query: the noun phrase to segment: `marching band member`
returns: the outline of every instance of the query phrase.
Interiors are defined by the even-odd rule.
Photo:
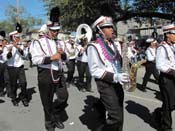
[[[160,71],[159,82],[159,86],[162,97],[162,103],[163,101],[162,108],[160,122],[159,124],[161,131],[172,131],[172,112],[175,108],[175,50],[174,46],[175,40],[175,25],[173,24],[168,24],[170,25],[163,26],[164,40],[164,44],[160,44],[158,48],[157,47],[156,60],[156,66],[159,71]]]
[[[4,84],[5,84],[6,92],[7,93],[7,97],[10,97],[11,98],[12,95],[11,95],[11,87],[10,86],[9,74],[7,69],[7,63],[6,62],[4,63],[5,64],[5,71],[4,71]],[[3,38],[3,50],[4,50],[4,48],[8,46],[9,43],[6,37],[5,37],[5,32],[4,32],[4,36],[3,36],[4,38]],[[3,57],[3,53],[4,51],[2,52],[2,57]],[[4,59],[2,58],[2,59]],[[4,60],[3,60],[4,61]]]
[[[64,75],[62,65],[63,67],[63,61],[67,60],[67,56],[65,52],[63,50],[62,45],[64,45],[64,42],[57,39],[57,36],[59,31],[61,27],[59,23],[59,7],[55,7],[51,10],[50,19],[51,20],[47,25],[48,31],[45,36],[37,40],[34,40],[30,47],[30,51],[32,55],[32,60],[33,64],[37,65],[38,77],[38,84],[40,96],[44,111],[45,121],[45,127],[47,131],[55,131],[55,127],[62,129],[64,128],[64,124],[62,122],[60,118],[60,112],[64,110],[67,105],[68,93],[66,85],[66,80]],[[57,99],[57,105],[59,106],[54,107],[53,105],[54,93],[56,93]],[[55,111],[59,111],[58,114],[55,114]]]
[[[68,70],[67,78],[66,83],[67,81],[67,87],[69,87],[71,83],[72,85],[73,81],[73,77],[75,70],[75,59],[76,61],[75,51],[76,47],[75,42],[73,39],[74,37],[70,35],[69,36],[68,41],[65,41],[67,50],[69,54],[69,57],[67,62],[66,63]]]
[[[128,42],[128,57],[130,61],[130,64],[138,62],[137,61],[137,52],[138,52],[135,48],[135,42],[132,40]]]
[[[78,58],[77,63],[77,65],[79,77],[78,85],[79,84],[80,91],[85,92],[85,91],[92,92],[91,85],[91,80],[92,80],[88,65],[87,51],[86,53],[88,40],[85,35],[84,33],[81,37],[80,35],[80,39],[79,37],[80,40],[78,44],[79,44],[76,51],[78,52],[76,53]],[[86,72],[86,80],[84,83],[84,78]]]
[[[145,54],[146,52],[147,61],[145,67],[146,68],[144,78],[143,76],[142,89],[144,91],[146,91],[146,86],[149,79],[152,73],[153,75],[157,82],[159,78],[159,73],[157,69],[156,68],[155,60],[156,54],[157,40],[156,40],[152,38],[148,38],[146,41],[147,45],[148,43],[148,49],[147,47]]]
[[[28,106],[27,93],[26,95],[27,84],[26,77],[24,69],[24,58],[28,57],[27,56],[27,52],[24,51],[24,46],[25,45],[21,44],[20,33],[19,35],[18,31],[12,31],[14,32],[10,32],[9,35],[11,40],[11,44],[5,46],[4,49],[3,58],[6,62],[7,60],[7,67],[9,75],[10,82],[11,88],[11,96],[12,102],[14,106],[18,106],[17,92],[18,84],[21,88],[20,99],[21,99],[24,106]]]
[[[89,44],[87,49],[88,61],[89,66],[92,77],[94,77],[97,85],[98,91],[100,95],[100,99],[106,110],[108,114],[108,118],[106,118],[106,123],[103,128],[103,131],[122,131],[123,125],[123,108],[124,92],[122,86],[122,84],[127,83],[129,82],[127,73],[121,73],[121,54],[119,53],[121,49],[118,49],[115,44],[112,40],[113,36],[113,25],[111,17],[101,16],[94,22],[93,27],[97,34],[96,43],[93,43]]]
[[[5,80],[4,76],[5,70],[6,65],[4,59],[3,61],[3,57],[2,53],[3,55],[3,50],[4,46],[3,42],[4,38],[2,30],[0,33],[0,96],[4,96],[5,94],[4,90],[5,86]]]

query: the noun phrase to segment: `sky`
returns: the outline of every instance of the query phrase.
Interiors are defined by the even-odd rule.
[[[40,18],[44,20],[42,21],[46,21],[47,20],[46,11],[45,12],[42,0],[18,0],[19,3],[19,7],[22,7],[26,10],[24,11],[28,13],[26,14],[31,14],[29,15],[36,18]],[[16,2],[17,0],[0,0],[0,21],[6,20],[7,18],[5,12],[8,6],[11,5],[15,6],[17,5]]]

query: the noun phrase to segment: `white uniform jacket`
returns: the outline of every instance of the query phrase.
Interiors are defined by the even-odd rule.
[[[75,52],[76,58],[77,61],[81,61],[82,62],[87,63],[88,61],[87,55],[86,48],[85,48],[80,45],[78,45]],[[82,52],[79,51],[82,50]]]
[[[0,47],[0,63],[5,63],[5,60],[3,58],[3,52],[4,48]]]
[[[77,61],[81,61],[81,56],[78,55],[80,51],[81,47],[81,45],[77,45],[75,51],[75,56]]]
[[[66,50],[67,48],[66,52],[67,51],[69,55],[69,59],[75,59],[76,58],[75,53],[76,47],[74,43],[72,47],[71,43],[68,41],[64,42],[66,43]]]
[[[156,55],[156,65],[157,69],[161,72],[170,74],[171,75],[175,75],[175,48],[172,46],[174,45],[170,45],[166,43],[163,44],[158,46],[160,47],[157,48]]]
[[[20,67],[25,64],[24,63],[24,62],[27,56],[27,52],[28,51],[24,50],[24,45],[19,43],[20,44],[16,44],[20,47],[21,50],[18,49],[11,44],[6,45],[3,50],[3,60],[6,61],[7,61],[7,65],[9,66],[16,67]]]
[[[128,49],[128,50],[127,54],[129,59],[131,60],[131,58],[133,58],[137,55],[137,51],[135,50],[133,46],[129,46]]]
[[[62,60],[51,61],[50,58],[50,57],[56,53],[58,48],[63,48],[63,50],[65,50],[65,46],[63,45],[65,45],[63,41],[56,41],[55,43],[55,40],[50,39],[46,37],[42,37],[42,38],[33,41],[30,46],[30,52],[32,56],[32,61],[34,65],[38,65],[39,67],[44,68],[55,70],[59,71],[58,70],[62,67]]]
[[[156,48],[151,48],[149,47],[147,48],[145,54],[146,52],[147,59],[148,61],[155,62],[156,52]]]
[[[114,69],[111,62],[105,58],[105,57],[99,44],[97,43],[92,43],[90,44],[89,44],[87,49],[88,61],[89,68],[91,73],[92,77],[106,81],[111,82],[113,82],[113,78],[115,73],[119,73],[115,71],[114,70]],[[121,52],[121,48],[117,51]],[[111,44],[111,48],[114,49],[114,48]],[[115,61],[116,63],[117,65],[117,60]],[[118,45],[117,47],[119,47]]]

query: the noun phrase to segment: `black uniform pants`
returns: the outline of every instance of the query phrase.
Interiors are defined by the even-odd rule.
[[[91,80],[92,78],[89,70],[88,63],[86,62],[80,62],[80,63],[79,67],[80,65],[79,70],[79,82],[80,88],[85,88],[89,90],[91,89]],[[86,81],[84,86],[84,77],[86,73]]]
[[[142,86],[146,87],[148,81],[149,81],[151,75],[152,73],[154,77],[158,82],[159,77],[159,74],[157,68],[156,70],[156,66],[155,63],[151,62],[148,61],[145,66],[147,67],[145,67],[146,71],[145,69],[145,74],[143,79]]]
[[[25,74],[24,67],[23,65],[20,67],[13,67],[9,66],[7,67],[9,75],[10,83],[11,91],[11,95],[12,101],[15,100],[16,100],[17,94],[17,90],[18,86],[21,88],[20,99],[25,100],[23,99],[27,99],[26,89],[27,87],[26,75]]]
[[[120,84],[112,83],[105,82],[101,80],[97,80],[96,78],[97,89],[98,87],[98,92],[100,93],[100,97],[101,101],[103,104],[108,114],[108,118],[106,119],[106,123],[103,129],[103,131],[122,131],[123,125],[123,108],[124,94],[122,86]]]
[[[175,108],[175,78],[172,77],[172,76],[162,73],[161,72],[159,82],[159,86],[162,97],[162,103],[163,101],[162,108],[161,125],[161,129],[162,127],[163,131],[168,131],[166,130],[170,131],[167,129],[172,129],[172,113],[171,113]]]
[[[4,63],[0,63],[0,92],[3,92],[4,90],[5,83],[4,80],[4,76],[5,68],[5,64]]]
[[[13,96],[11,95],[11,91],[10,80],[9,75],[6,63],[5,65],[4,78],[5,87],[6,87],[7,96],[9,97]]]
[[[73,79],[73,77],[75,70],[75,59],[71,59],[65,64],[67,64],[68,72],[67,76],[67,80],[65,80],[69,83],[71,83]]]
[[[61,112],[62,109],[63,111],[66,104],[67,104],[68,94],[67,88],[66,85],[66,80],[62,72],[61,73],[56,71],[54,71],[54,76],[55,78],[59,76],[60,78],[61,79],[57,82],[59,83],[54,83],[51,77],[50,71],[49,69],[39,68],[38,66],[38,83],[40,96],[44,111],[45,121],[45,125],[46,129],[52,127],[54,122],[58,120],[55,114],[54,115],[55,110],[59,110]],[[53,100],[54,94],[55,92],[58,100],[57,103],[57,108],[61,108],[59,109],[54,109],[54,102]]]

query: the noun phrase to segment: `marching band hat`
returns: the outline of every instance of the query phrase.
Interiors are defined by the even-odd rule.
[[[20,37],[20,33],[19,35],[18,31],[12,31],[14,32],[10,32],[9,35],[10,36]]]
[[[152,38],[148,38],[147,40],[146,38],[146,43],[151,43],[155,41],[156,40]]]
[[[68,37],[70,38],[74,38],[76,37],[70,34]]]
[[[0,35],[0,40],[3,40],[4,38],[4,37]]]
[[[170,25],[163,26],[162,29],[163,29],[163,33],[175,33],[175,25],[173,24],[168,24]]]
[[[5,31],[1,30],[3,31],[0,31],[0,40],[1,40],[5,39],[6,35]]]
[[[47,26],[50,30],[60,30],[61,28],[61,26],[58,22],[54,22],[48,21]]]
[[[3,34],[0,32],[0,40],[3,40],[4,38]]]
[[[50,21],[48,21],[47,25],[50,30],[60,30],[61,28],[61,26],[59,22],[60,13],[60,9],[57,5],[56,7],[53,7],[50,11]]]
[[[119,42],[124,42],[122,38],[118,37],[116,40]]]
[[[47,25],[45,24],[43,25],[42,25],[38,32],[40,36],[41,35],[44,35],[47,31]]]
[[[153,38],[148,38],[146,41],[146,43],[150,43],[148,44],[152,43],[156,44],[157,42],[157,40]]]
[[[101,28],[105,27],[109,27],[109,26],[113,27],[113,22],[111,17],[103,16],[101,16],[93,23],[92,28],[94,28],[94,29],[98,26]]]

